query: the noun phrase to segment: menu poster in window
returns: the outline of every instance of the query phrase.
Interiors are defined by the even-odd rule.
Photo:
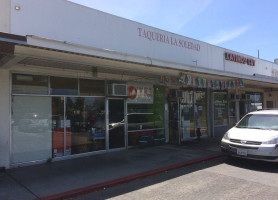
[[[128,94],[127,103],[142,104],[153,104],[153,85],[149,84],[135,83],[129,83],[127,86],[127,92]]]
[[[227,125],[228,119],[228,106],[227,97],[227,93],[221,92],[215,92],[214,95],[214,125]]]

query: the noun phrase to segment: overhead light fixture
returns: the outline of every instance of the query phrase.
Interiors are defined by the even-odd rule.
[[[20,10],[20,6],[15,6],[15,10]]]

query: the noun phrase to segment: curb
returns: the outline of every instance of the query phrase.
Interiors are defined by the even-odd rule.
[[[225,155],[222,153],[218,153],[220,154],[216,154],[205,157],[176,164],[161,168],[129,176],[113,180],[98,184],[87,186],[85,187],[72,190],[57,194],[52,195],[45,197],[37,199],[38,200],[56,200],[67,199],[94,192],[117,185],[129,182],[138,179],[146,177],[160,173],[180,168],[182,167],[191,165],[210,160],[222,157]]]

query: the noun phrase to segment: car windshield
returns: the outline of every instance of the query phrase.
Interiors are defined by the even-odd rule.
[[[258,129],[277,130],[278,130],[278,115],[274,115],[258,114],[248,114],[235,126],[238,128],[243,128]]]

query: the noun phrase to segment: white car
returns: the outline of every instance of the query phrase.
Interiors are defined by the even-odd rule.
[[[278,110],[262,110],[258,111],[251,112],[246,115],[232,128],[226,132],[221,141],[221,151],[227,153],[228,155],[250,159],[269,161],[274,162],[278,162]]]

